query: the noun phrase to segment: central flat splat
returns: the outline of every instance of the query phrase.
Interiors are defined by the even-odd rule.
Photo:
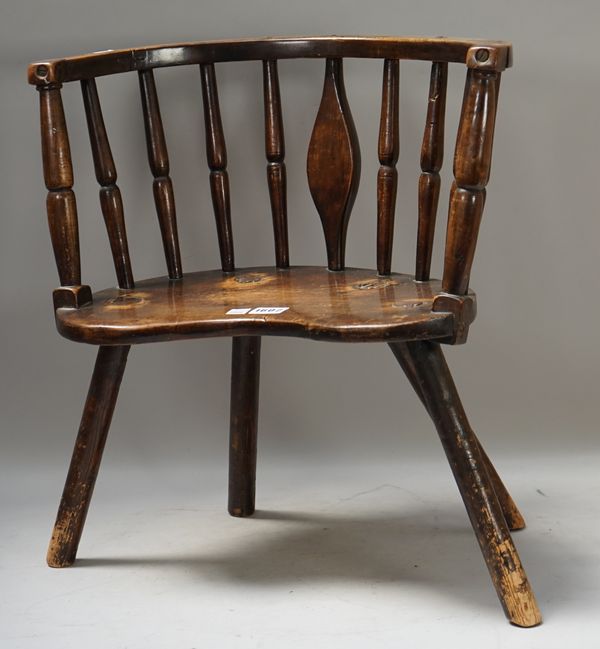
[[[360,152],[358,139],[344,88],[342,59],[327,59],[324,86],[320,106],[313,129],[308,152],[307,169],[309,188],[322,222],[326,241],[329,270],[341,270],[344,266],[345,242],[348,223],[358,187],[360,175]]]

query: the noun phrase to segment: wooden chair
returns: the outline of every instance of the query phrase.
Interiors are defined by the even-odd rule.
[[[48,554],[49,566],[66,567],[74,562],[130,346],[139,343],[214,336],[232,336],[229,509],[232,516],[250,516],[254,510],[258,396],[261,335],[280,335],[332,341],[388,343],[437,428],[499,597],[511,623],[526,627],[540,624],[540,614],[509,531],[524,528],[524,520],[470,427],[439,344],[463,343],[475,314],[475,296],[469,289],[469,278],[486,194],[501,73],[512,63],[509,43],[426,38],[323,37],[186,43],[106,52],[34,63],[29,68],[29,80],[39,90],[43,162],[50,233],[60,279],[54,298],[57,329],[66,338],[100,346]],[[218,98],[215,62],[262,61],[264,85],[265,144],[275,246],[275,266],[235,268],[226,149]],[[179,249],[173,187],[153,70],[159,67],[199,64],[210,184],[222,269],[184,274]],[[137,71],[156,208],[169,275],[134,282],[117,174],[101,110],[95,77]],[[283,120],[278,77],[277,59],[323,57],[325,68],[323,93],[308,149],[308,184],[323,226],[328,263],[326,268],[289,265]],[[360,150],[342,79],[344,57],[380,58],[384,61],[378,151],[380,166],[377,178],[377,271],[345,267],[345,237],[360,175]],[[425,127],[418,187],[418,231],[415,276],[391,272],[391,263],[399,145],[399,59],[432,61]],[[62,82],[80,81],[102,209],[119,286],[94,293],[81,279],[77,213],[70,150],[61,96]],[[443,152],[448,63],[466,64],[466,83],[456,143],[442,281],[429,279]]]

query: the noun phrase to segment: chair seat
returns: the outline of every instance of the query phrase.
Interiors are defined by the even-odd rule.
[[[182,280],[171,281],[165,277],[139,281],[133,290],[111,288],[94,293],[93,303],[77,309],[60,308],[56,312],[59,333],[72,340],[105,345],[118,345],[197,337],[248,335],[277,335],[303,337],[312,339],[362,342],[445,338],[452,335],[454,322],[452,313],[431,311],[433,299],[441,290],[440,281],[416,282],[412,276],[394,273],[382,278],[373,270],[349,268],[343,271],[333,272],[321,267],[298,266],[285,269],[266,267],[247,268],[228,273],[216,270],[186,274]]]

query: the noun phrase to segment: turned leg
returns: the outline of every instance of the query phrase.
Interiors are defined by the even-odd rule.
[[[69,469],[47,555],[47,564],[52,567],[66,567],[72,565],[75,559],[101,460],[130,346],[104,346],[99,349]]]
[[[480,452],[483,465],[491,482],[502,509],[505,519],[510,530],[513,531],[524,529],[526,525],[523,517],[484,449],[474,433],[473,434],[474,438]],[[422,392],[422,387],[419,382],[411,355],[406,344],[398,343],[393,343],[390,346],[396,358],[403,369],[413,388],[427,410],[428,408],[425,398]]]
[[[541,622],[541,615],[514,545],[499,502],[485,467],[479,445],[471,429],[440,347],[438,343],[417,341],[404,344],[404,349],[398,349],[403,344],[391,343],[392,348],[397,357],[407,354],[412,362],[415,382],[438,431],[498,595],[509,620],[516,625],[526,627],[535,626]]]
[[[255,493],[259,388],[261,338],[256,336],[244,336],[232,338],[232,363],[231,386],[229,467],[229,488],[228,511],[232,516],[241,517],[253,515],[255,508]]]

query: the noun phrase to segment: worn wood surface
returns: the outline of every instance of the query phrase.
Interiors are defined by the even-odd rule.
[[[228,512],[233,516],[242,517],[253,515],[255,508],[255,492],[257,449],[257,435],[261,338],[256,336],[242,336],[232,338],[231,395],[230,420],[229,478]]]
[[[73,183],[73,172],[69,142],[60,88],[55,86],[39,88],[41,137],[42,141],[42,155],[44,178],[48,192],[46,202],[49,229],[61,286],[73,286],[81,284],[81,273],[79,239],[77,211],[75,195],[72,189]]]
[[[233,238],[231,224],[229,179],[227,169],[227,154],[219,103],[216,76],[213,63],[200,65],[205,124],[207,160],[210,171],[209,175],[211,194],[216,222],[222,269],[230,272],[234,267],[234,259]]]
[[[340,270],[345,266],[345,242],[348,222],[358,187],[360,168],[359,145],[345,91],[343,76],[343,56],[379,57],[384,59],[384,75],[378,150],[380,165],[377,184],[377,267],[381,276],[390,273],[397,180],[396,164],[399,153],[399,60],[417,58],[432,61],[427,117],[421,157],[416,277],[420,282],[429,279],[436,211],[440,190],[439,169],[442,163],[447,69],[448,62],[462,62],[469,69],[454,159],[455,181],[451,193],[443,282],[445,294],[466,295],[489,173],[500,71],[511,64],[511,49],[508,43],[459,39],[334,37],[207,42],[160,46],[41,62],[30,65],[30,80],[59,105],[61,96],[56,79],[74,79],[85,68],[90,73],[82,76],[96,170],[101,186],[101,205],[106,218],[120,287],[132,287],[133,281],[125,231],[121,196],[96,90],[95,75],[122,72],[130,54],[140,80],[149,161],[154,178],[154,192],[170,279],[179,279],[182,273],[175,214],[175,200],[153,69],[164,66],[200,63],[210,189],[214,208],[222,270],[234,270],[234,252],[227,157],[214,62],[262,59],[267,177],[273,222],[277,268],[289,266],[285,153],[282,106],[277,67],[277,58],[316,57],[326,59],[326,72],[321,103],[309,145],[307,166],[308,182],[323,225],[329,269]],[[76,209],[72,186],[70,164],[62,106],[51,114],[57,125],[54,145],[45,148],[55,150],[61,159],[47,157],[46,175],[53,188],[48,198],[48,210],[62,288],[56,296],[56,306],[81,306],[80,294],[67,288],[80,282]],[[454,343],[465,342],[468,324],[464,329],[447,340]],[[444,309],[447,302],[437,301],[436,310]]]
[[[263,61],[263,78],[265,129],[265,149],[267,160],[267,174],[275,241],[276,265],[280,268],[285,268],[289,266],[289,253],[287,215],[287,187],[285,159],[285,148],[282,111],[278,75],[277,60]]]
[[[346,96],[343,77],[343,65],[341,59],[327,59],[323,92],[319,109],[313,129],[308,151],[307,170],[309,188],[321,220],[325,236],[329,270],[340,270],[344,268],[346,235],[349,219],[357,192],[360,176],[360,151],[356,131]]]
[[[259,374],[261,336],[277,335],[346,342],[388,342],[435,423],[502,604],[514,625],[533,626],[542,620],[508,530],[524,527],[523,518],[469,425],[438,342],[464,343],[477,309],[469,281],[489,177],[500,74],[511,62],[511,46],[504,42],[435,38],[314,37],[185,43],[111,51],[34,63],[29,67],[29,79],[40,91],[42,146],[49,226],[61,285],[53,294],[58,331],[69,339],[101,345],[48,555],[49,565],[66,566],[74,561],[130,344],[212,336],[232,336],[229,509],[233,516],[248,516],[254,512]],[[262,64],[267,181],[274,231],[276,267],[235,268],[226,144],[218,97],[215,62],[254,60]],[[222,269],[183,274],[178,240],[173,186],[153,70],[159,67],[199,64],[211,195],[214,209]],[[95,77],[129,71],[138,71],[149,161],[169,276],[139,281],[134,285],[117,174],[99,101]],[[289,266],[288,217],[283,114],[277,60],[298,57],[316,58],[326,61],[323,91],[308,150],[307,181],[324,229],[328,267]],[[377,209],[377,270],[345,268],[345,238],[360,176],[360,150],[343,80],[344,57],[383,58],[384,64],[378,148]],[[81,79],[94,165],[119,285],[93,294],[81,281],[77,214],[68,137],[59,84]],[[398,157],[400,152],[399,64],[408,58],[431,62],[426,124],[421,149],[415,277],[391,272]],[[463,63],[467,76],[455,151],[442,282],[429,279],[443,154],[448,63]]]
[[[525,528],[525,521],[511,496],[484,449],[474,433],[473,436],[479,449],[482,462],[491,481],[496,495],[498,499],[508,526],[511,532]],[[414,390],[426,409],[428,409],[427,402],[419,376],[407,344],[393,344],[389,346],[405,373]]]
[[[454,326],[452,313],[432,312],[432,302],[440,287],[440,282],[417,283],[409,276],[394,273],[383,279],[373,270],[349,269],[335,274],[322,267],[295,267],[287,269],[264,267],[241,269],[227,275],[217,270],[186,274],[179,282],[170,282],[165,277],[137,282],[134,291],[110,289],[95,294],[93,304],[77,309],[59,309],[56,314],[58,329],[66,338],[97,344],[128,344],[195,337],[242,335],[281,335],[350,342],[400,340],[415,338],[443,338],[451,335]],[[228,310],[255,307],[289,307],[283,313],[275,315],[262,314],[226,315]]]
[[[541,616],[532,590],[511,537],[503,512],[484,464],[477,440],[469,424],[439,344],[431,341],[414,341],[405,344],[405,353],[410,355],[415,374],[415,379],[438,432],[499,598],[510,621],[516,625],[526,627],[536,626],[541,623]]]
[[[164,44],[121,50],[112,50],[64,58],[39,61],[29,66],[28,75],[30,83],[41,85],[77,80],[111,74],[169,66],[231,61],[300,58],[344,57],[422,60],[461,63],[481,69],[502,70],[512,64],[511,43],[487,40],[416,37],[325,36],[320,37],[266,38]],[[483,50],[487,55],[484,61],[478,53]]]
[[[418,194],[418,224],[415,277],[420,281],[429,281],[435,228],[441,181],[439,172],[442,166],[444,149],[445,112],[448,63],[432,63],[426,122],[422,143],[420,164],[422,172],[419,179]]]
[[[396,166],[399,154],[399,61],[387,59],[384,63],[383,85],[378,148],[378,156],[380,164],[377,180],[377,267],[380,275],[388,275],[391,271],[395,209],[398,177]]]
[[[101,208],[107,231],[118,283],[121,288],[134,288],[134,283],[124,218],[123,204],[120,190],[117,184],[117,173],[103,117],[95,79],[81,81],[82,93],[96,177],[100,186],[99,195]]]
[[[147,70],[139,73],[139,80],[149,165],[153,176],[153,192],[169,277],[173,279],[180,279],[183,272],[179,245],[174,194],[172,181],[169,174],[170,168],[167,148],[162,121],[158,97],[152,70]]]
[[[486,197],[486,186],[489,179],[496,110],[497,73],[468,69],[454,159],[454,172],[455,180],[451,188],[444,265],[443,286],[444,292],[460,295],[467,293],[480,224]]]
[[[97,476],[106,440],[126,363],[129,347],[100,347],[98,353],[82,418],[47,555],[48,565],[52,567],[66,567],[74,562]]]

